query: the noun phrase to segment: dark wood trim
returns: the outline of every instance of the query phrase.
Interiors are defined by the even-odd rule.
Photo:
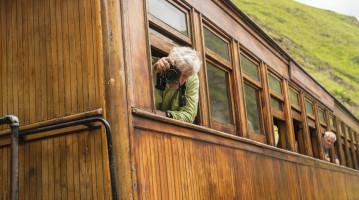
[[[286,126],[289,150],[294,151],[296,151],[295,142],[295,136],[292,117],[291,105],[289,97],[289,94],[288,81],[284,79],[282,82],[282,87],[284,99],[285,99],[284,102],[283,108],[285,120],[286,122]]]
[[[267,141],[268,144],[273,146],[274,144],[273,124],[273,119],[271,111],[272,111],[271,107],[270,98],[269,86],[268,84],[267,67],[262,61],[259,66],[260,70],[260,74],[262,81],[262,88],[261,97],[263,100],[262,108],[263,118],[263,123],[266,137]]]
[[[318,104],[315,102],[314,101],[313,109],[315,117],[316,121],[315,119],[316,129],[316,134],[318,142],[318,147],[320,159],[325,160],[325,155],[323,146],[321,140],[322,142],[322,138],[321,127],[319,117],[318,108]]]
[[[303,132],[305,140],[304,145],[305,143],[305,151],[307,155],[312,157],[313,156],[313,152],[312,150],[309,130],[307,116],[305,105],[305,99],[303,91],[301,91],[300,94],[300,100],[301,110],[302,110],[301,114],[302,120],[301,118],[303,128]]]

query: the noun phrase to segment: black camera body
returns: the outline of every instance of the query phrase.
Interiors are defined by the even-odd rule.
[[[163,91],[166,87],[166,83],[171,83],[176,81],[179,80],[181,73],[181,72],[177,67],[173,65],[169,62],[171,68],[166,71],[161,73],[157,73],[156,82],[156,88]],[[179,82],[179,107],[184,107],[187,103],[187,101],[185,95],[185,91],[186,87],[185,83],[182,85],[181,86]]]

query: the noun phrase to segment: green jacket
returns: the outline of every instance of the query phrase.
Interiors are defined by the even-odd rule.
[[[193,122],[197,114],[197,110],[199,97],[199,80],[197,75],[191,75],[186,81],[186,87],[185,96],[187,100],[187,104],[183,107],[179,107],[178,101],[179,95],[179,90],[171,88],[167,83],[164,91],[159,90],[155,88],[155,97],[156,109],[159,110],[172,113],[173,118],[179,120],[191,123]]]

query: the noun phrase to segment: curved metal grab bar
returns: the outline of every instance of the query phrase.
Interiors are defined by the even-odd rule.
[[[117,200],[118,198],[116,178],[113,150],[111,129],[109,123],[104,119],[100,117],[90,117],[92,118],[88,118],[77,120],[72,121],[59,124],[36,128],[23,131],[20,132],[19,136],[22,137],[33,134],[58,129],[79,125],[85,125],[89,127],[90,123],[96,122],[100,122],[105,126],[106,130],[106,134],[108,150],[109,164],[110,171],[111,185],[112,195],[112,199]]]
[[[71,126],[82,125],[90,126],[91,123],[96,122],[101,122],[105,126],[106,130],[106,134],[108,150],[109,163],[111,183],[112,199],[117,200],[118,198],[116,179],[115,166],[114,160],[111,129],[109,123],[104,119],[100,117],[94,117],[77,120],[62,123],[43,127],[26,130],[19,132],[19,121],[17,117],[12,115],[8,115],[0,119],[0,124],[9,124],[11,128],[11,190],[11,200],[18,200],[19,172],[18,163],[19,159],[18,148],[19,141],[19,137],[23,137],[29,135],[42,132],[69,127]]]

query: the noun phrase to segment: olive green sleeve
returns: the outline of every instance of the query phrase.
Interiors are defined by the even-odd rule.
[[[173,118],[179,120],[191,123],[193,123],[195,118],[197,114],[198,103],[199,99],[199,80],[197,75],[193,75],[193,76],[189,78],[186,82],[186,87],[185,96],[187,100],[187,102],[186,106],[182,107],[180,107],[178,111],[167,111],[172,114]]]

